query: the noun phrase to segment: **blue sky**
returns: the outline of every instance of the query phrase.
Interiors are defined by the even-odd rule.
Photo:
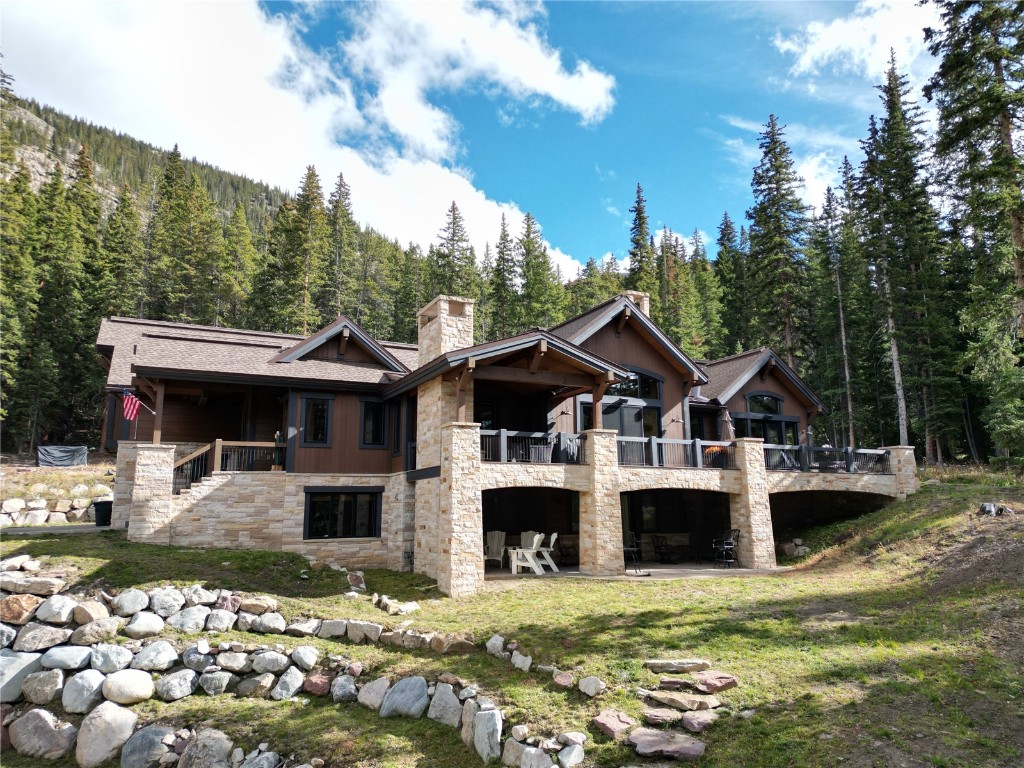
[[[451,200],[457,201],[480,256],[485,242],[495,242],[502,213],[517,233],[523,212],[532,212],[566,277],[589,257],[625,256],[636,184],[643,184],[652,230],[666,225],[687,238],[697,228],[713,239],[724,210],[740,224],[750,203],[750,174],[759,157],[756,135],[772,111],[788,126],[788,136],[811,204],[818,204],[844,153],[858,160],[858,143],[878,102],[873,85],[881,80],[890,48],[918,86],[935,67],[923,46],[921,28],[936,23],[934,11],[905,0],[862,0],[858,2],[607,2],[257,3],[252,0],[214,2],[9,0],[2,9],[2,49],[17,92],[164,147],[178,143],[184,154],[294,190],[307,164],[316,164],[327,193],[341,171],[351,186],[357,219],[405,242],[433,243]]]

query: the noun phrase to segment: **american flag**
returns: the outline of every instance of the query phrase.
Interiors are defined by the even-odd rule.
[[[124,418],[129,421],[133,421],[137,418],[141,405],[141,401],[132,393],[127,390],[123,390],[123,402]]]

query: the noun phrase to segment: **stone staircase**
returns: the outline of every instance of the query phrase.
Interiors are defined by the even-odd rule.
[[[207,476],[192,484],[190,488],[183,490],[172,498],[175,513],[180,513],[192,509],[205,498],[230,479],[230,475],[224,474],[218,474],[211,476]]]

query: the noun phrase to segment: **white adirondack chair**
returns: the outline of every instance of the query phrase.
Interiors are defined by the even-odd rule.
[[[526,531],[521,534],[521,542],[519,548],[509,548],[511,566],[513,574],[518,574],[522,568],[529,568],[539,575],[544,573],[543,567],[538,560],[538,550],[544,538],[544,534],[531,531]]]
[[[538,555],[543,564],[545,564],[554,572],[560,571],[551,556],[553,550],[558,536],[558,532],[552,532],[550,536],[547,547],[541,546],[537,549]]]
[[[495,530],[486,533],[486,543],[484,556],[485,562],[492,560],[497,560],[499,567],[503,564],[506,532]]]

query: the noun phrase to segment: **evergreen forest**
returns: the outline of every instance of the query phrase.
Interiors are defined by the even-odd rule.
[[[116,315],[309,335],[344,313],[377,338],[414,343],[416,311],[439,292],[475,298],[479,342],[554,325],[629,288],[650,294],[652,317],[690,356],[703,361],[769,345],[824,399],[829,412],[816,422],[815,440],[839,446],[914,445],[925,462],[1024,462],[1024,2],[941,2],[943,27],[924,31],[940,66],[923,93],[939,114],[935,132],[926,132],[918,100],[893,56],[878,90],[877,112],[864,127],[861,158],[843,160],[839,184],[811,209],[804,204],[783,120],[770,114],[760,137],[761,160],[752,172],[752,208],[722,214],[712,259],[698,232],[651,231],[641,183],[632,202],[628,269],[592,259],[571,276],[556,270],[546,250],[540,223],[529,212],[518,229],[503,221],[482,255],[471,246],[457,201],[438,211],[438,238],[428,245],[401,243],[353,219],[351,190],[342,173],[327,179],[313,166],[297,170],[297,193],[287,193],[67,115],[15,94],[13,79],[3,74],[3,121],[0,145],[0,247],[2,251],[2,434],[4,450],[22,450],[42,440],[97,444],[105,376],[93,347],[101,318]]]

